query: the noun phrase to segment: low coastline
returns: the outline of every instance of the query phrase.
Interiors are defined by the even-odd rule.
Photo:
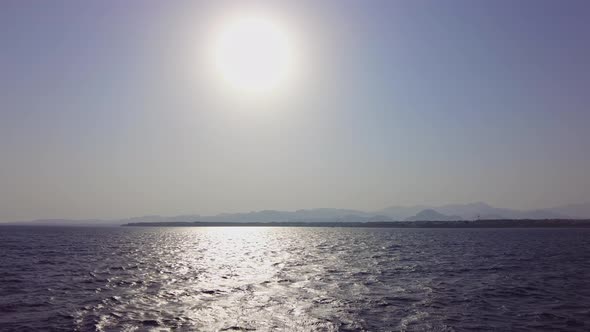
[[[462,220],[452,221],[385,221],[381,222],[377,221],[373,222],[314,222],[296,221],[274,222],[204,222],[200,221],[186,222],[140,222],[123,224],[122,227],[334,227],[357,228],[590,228],[590,219],[545,219],[541,220],[525,219],[500,219],[498,220],[470,220],[466,221]]]

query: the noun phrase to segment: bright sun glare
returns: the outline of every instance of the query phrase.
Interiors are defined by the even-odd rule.
[[[214,37],[212,59],[216,74],[223,82],[239,93],[248,96],[264,96],[275,92],[279,89],[283,89],[292,77],[295,69],[296,61],[296,52],[293,44],[294,40],[285,27],[271,17],[263,15],[246,15],[230,18],[222,25]]]

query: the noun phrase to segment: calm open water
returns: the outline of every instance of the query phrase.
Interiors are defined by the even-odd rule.
[[[48,330],[111,331],[177,330],[182,331],[282,330],[295,331],[345,331],[349,330],[388,331],[555,331],[590,331],[590,229],[376,229],[322,228],[116,228],[0,227],[0,331]]]

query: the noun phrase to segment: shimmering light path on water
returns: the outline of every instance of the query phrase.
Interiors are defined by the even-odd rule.
[[[295,331],[384,330],[416,331],[555,330],[586,331],[590,325],[590,229],[365,229],[315,228],[96,228],[0,227],[0,330],[50,329],[116,331],[123,330],[291,330]]]

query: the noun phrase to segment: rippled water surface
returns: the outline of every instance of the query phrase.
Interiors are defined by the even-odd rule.
[[[590,330],[590,229],[371,229],[321,228],[121,228],[0,227],[0,330],[144,331],[149,330],[223,331],[242,330],[335,331],[356,330],[427,331]]]

